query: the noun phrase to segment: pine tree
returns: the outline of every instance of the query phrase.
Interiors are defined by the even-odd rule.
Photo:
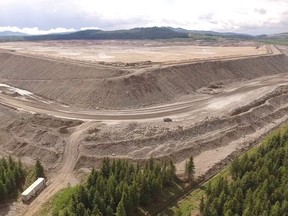
[[[231,181],[227,181],[223,177],[213,181],[213,186],[209,181],[206,191],[206,199],[200,205],[202,215],[213,215],[216,211],[218,215],[223,215],[222,208],[224,211],[224,215],[242,215],[246,216],[255,215],[286,215],[288,211],[288,193],[287,184],[288,176],[287,172],[288,160],[288,141],[287,143],[288,131],[288,126],[286,129],[280,132],[278,131],[264,142],[261,146],[251,153],[246,154],[233,162],[231,166],[230,173]]]
[[[83,206],[77,204],[82,203],[85,210],[84,215],[119,215],[134,215],[140,204],[147,205],[156,200],[161,191],[164,186],[164,179],[166,175],[170,185],[175,179],[175,167],[172,160],[166,160],[162,165],[151,157],[144,167],[139,164],[135,165],[131,164],[126,160],[114,160],[110,162],[107,158],[104,160],[100,171],[93,170],[87,180],[86,184],[78,187],[73,193],[67,206],[67,211],[73,215],[78,215],[80,211],[83,214]],[[60,210],[56,211],[60,214]]]
[[[111,206],[109,204],[106,209],[106,216],[114,216],[113,210]]]
[[[151,191],[148,183],[146,179],[147,178],[144,178],[141,186],[140,195],[140,203],[143,205],[148,205],[151,201],[152,197],[151,196]]]
[[[76,211],[76,215],[79,216],[84,216],[85,214],[85,207],[83,203],[81,202],[77,204]]]
[[[115,191],[117,186],[117,182],[115,177],[113,174],[111,175],[110,176],[107,183],[107,189],[110,195],[112,195],[114,198],[115,194]]]
[[[104,158],[103,161],[101,170],[104,177],[107,178],[109,177],[110,169],[110,162],[109,158]]]
[[[139,196],[138,187],[137,183],[135,183],[131,186],[133,187],[130,187],[129,192],[132,202],[132,209],[135,210],[139,205],[140,199],[139,201]]]
[[[98,216],[103,215],[100,211],[97,205],[95,205],[92,212],[93,215],[97,215]]]
[[[0,179],[0,201],[6,200],[5,199],[7,195],[7,189],[5,184],[3,184],[3,183]]]
[[[104,215],[106,215],[106,205],[105,201],[103,197],[101,197],[99,201],[99,208],[100,212]]]
[[[273,216],[283,215],[281,213],[281,205],[279,201],[278,200],[275,204],[275,205],[272,206],[271,213],[270,215]]]
[[[121,200],[118,205],[116,211],[116,216],[126,216],[126,212],[124,207],[123,200]]]
[[[202,195],[200,202],[200,204],[199,209],[201,214],[205,213],[204,212],[205,206],[204,200],[204,198]]]
[[[59,213],[59,216],[70,216],[72,215],[68,213],[70,212],[65,208],[64,210]]]
[[[191,180],[192,180],[194,176],[195,170],[194,160],[192,156],[191,156],[189,160],[187,162],[186,160],[185,169],[185,173],[187,177]]]
[[[35,179],[36,179],[40,177],[41,177],[45,178],[44,169],[39,159],[36,160],[35,168],[35,172],[34,170],[35,175]]]
[[[88,206],[89,205],[88,196],[86,191],[84,187],[85,186],[80,185],[79,188],[78,192],[76,196],[76,200],[79,202],[80,202],[84,204],[84,206]]]

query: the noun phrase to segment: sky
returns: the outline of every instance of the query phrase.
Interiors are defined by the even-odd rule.
[[[123,29],[129,29],[137,27],[167,26],[184,28],[191,30],[209,30],[223,32],[231,32],[244,33],[256,35],[263,34],[272,34],[284,32],[288,32],[288,0],[180,0],[79,0],[0,0],[0,32],[8,31],[19,32],[29,34],[43,34],[65,32],[72,32],[77,30],[92,29],[112,30]]]

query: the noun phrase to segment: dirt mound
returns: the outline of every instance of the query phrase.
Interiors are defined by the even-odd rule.
[[[59,119],[51,117],[39,115],[25,114],[20,112],[8,111],[6,115],[0,119],[0,148],[2,153],[5,152],[16,156],[22,158],[25,163],[32,163],[38,157],[47,169],[54,168],[62,159],[62,155],[65,148],[67,135],[61,132],[61,127],[69,128],[81,124],[81,121],[75,121]],[[4,110],[7,109],[1,106],[0,109]]]
[[[192,155],[195,157],[203,152],[219,148],[223,146],[227,146],[236,141],[243,139],[244,140],[234,146],[232,152],[237,148],[246,147],[246,144],[250,142],[250,138],[245,138],[251,136],[251,140],[258,137],[257,133],[262,130],[267,132],[269,129],[268,125],[277,126],[277,121],[285,117],[288,110],[288,86],[280,87],[273,92],[259,99],[257,103],[254,102],[247,106],[243,107],[242,112],[237,113],[233,112],[227,116],[213,118],[197,123],[183,127],[179,126],[173,126],[169,128],[161,127],[155,128],[155,126],[146,127],[134,123],[120,126],[109,126],[111,136],[108,135],[104,125],[97,125],[97,132],[87,134],[88,139],[83,140],[81,146],[81,155],[78,161],[78,166],[91,166],[91,161],[97,161],[106,156],[112,156],[115,152],[117,157],[122,157],[140,160],[152,156],[156,158],[160,158],[164,156],[172,156],[176,162],[180,162]]]
[[[33,57],[27,57],[11,53],[0,53],[0,80],[13,86],[28,90],[42,96],[71,106],[89,109],[103,108],[108,109],[115,109],[132,108],[164,103],[177,99],[178,97],[196,92],[196,90],[216,82],[257,78],[261,76],[283,73],[288,71],[288,58],[284,55],[265,56],[241,59],[193,63],[181,65],[167,66],[163,66],[159,65],[146,68],[130,69],[120,69],[116,67],[107,67],[98,65],[92,65],[66,61],[44,59]]]

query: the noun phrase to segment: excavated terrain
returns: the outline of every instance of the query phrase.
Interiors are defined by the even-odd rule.
[[[275,90],[278,95],[262,92],[256,86],[255,91],[261,92],[252,96],[252,101],[240,98],[245,97],[245,91],[240,89],[230,94],[229,89],[225,90],[227,83],[235,83],[238,87],[242,85],[240,81],[270,76],[288,72],[288,59],[286,55],[275,53],[276,47],[272,47],[275,52],[265,55],[226,59],[218,59],[177,64],[154,64],[146,66],[124,67],[105,66],[93,63],[42,57],[4,50],[0,51],[0,81],[9,85],[33,92],[31,98],[22,96],[17,93],[9,94],[2,89],[1,103],[20,110],[25,106],[24,110],[74,119],[80,118],[76,107],[86,110],[112,109],[106,113],[102,111],[88,114],[81,112],[81,118],[88,120],[96,120],[110,113],[109,119],[122,119],[127,123],[115,124],[95,123],[93,133],[87,132],[83,133],[77,163],[79,168],[88,161],[113,155],[140,160],[151,156],[156,157],[172,156],[179,163],[190,155],[196,156],[208,150],[227,145],[243,136],[253,133],[273,121],[275,115],[285,116],[282,106],[286,106],[286,89]],[[77,121],[61,120],[51,117],[46,117],[45,121],[37,115],[10,111],[14,117],[3,123],[0,132],[2,136],[1,147],[4,151],[28,160],[40,157],[47,168],[55,168],[63,160],[62,156],[71,132],[67,129],[81,123]],[[196,120],[193,116],[184,117],[168,125],[159,122],[159,118],[163,117],[166,113],[184,115],[185,112],[202,117]],[[169,102],[174,104],[147,110],[143,109],[138,113],[137,107],[164,104]],[[192,103],[183,104],[185,100],[198,101],[200,97],[207,100],[197,106]],[[135,116],[114,112],[113,109],[124,109],[129,113],[135,112]],[[130,122],[137,117],[145,119],[150,119],[148,123]],[[265,98],[267,93],[273,96],[266,101],[258,101],[257,96]],[[262,91],[273,91],[278,84],[270,88],[268,83]],[[236,103],[225,108],[225,98],[233,99],[230,103]],[[26,106],[29,99],[41,98]],[[54,125],[47,123],[41,125],[44,121],[62,123]],[[214,101],[218,97],[219,101],[209,106],[209,101]],[[60,105],[48,108],[54,101]],[[42,97],[41,110],[37,105]],[[198,111],[194,113],[190,111],[198,107]],[[243,91],[243,95],[237,96],[238,92]],[[196,95],[194,100],[188,95]],[[154,117],[158,121],[151,121]],[[222,106],[225,111],[221,112]],[[228,114],[233,108],[234,111]],[[28,92],[26,96],[32,94]]]
[[[11,154],[22,159],[25,164],[33,164],[36,158],[39,158],[48,172],[49,185],[29,206],[16,202],[6,210],[1,211],[8,215],[37,215],[41,205],[69,183],[73,185],[78,182],[74,171],[86,172],[87,168],[96,167],[104,157],[126,158],[132,161],[141,161],[152,156],[160,160],[164,157],[172,157],[176,163],[177,171],[181,175],[187,158],[194,156],[197,176],[207,174],[218,164],[232,157],[235,153],[246,149],[256,144],[261,137],[288,120],[288,59],[285,53],[286,47],[277,47],[285,54],[269,53],[264,55],[245,57],[235,57],[228,59],[215,59],[177,63],[151,63],[147,65],[127,66],[117,66],[37,56],[2,50],[0,54],[0,113],[0,156]],[[163,117],[172,117],[173,122],[163,122]]]
[[[215,82],[235,81],[245,79],[252,79],[257,77],[282,73],[288,71],[288,61],[285,55],[264,56],[229,60],[224,61],[218,60],[206,62],[181,64],[180,65],[164,66],[159,65],[143,68],[127,68],[107,67],[99,65],[74,63],[58,60],[44,59],[4,52],[0,54],[0,81],[21,88],[50,99],[70,106],[85,109],[125,109],[162,104],[173,101],[181,96],[195,93],[197,89],[208,85]]]
[[[105,125],[99,124],[95,129],[88,133],[86,139],[82,143],[82,147],[81,151],[82,155],[78,161],[79,167],[86,165],[90,167],[94,163],[100,158],[114,154],[120,157],[135,159],[144,159],[151,156],[158,158],[168,156],[172,156],[175,162],[180,162],[192,155],[195,157],[203,152],[221,147],[226,146],[237,140],[246,136],[255,134],[270,124],[276,124],[275,121],[287,117],[288,105],[288,86],[278,87],[275,91],[274,91],[250,104],[234,110],[226,116],[216,117],[194,124],[182,126],[177,123],[169,127],[152,125],[139,127],[137,123],[132,123],[120,128],[116,126],[114,131],[108,133]],[[231,148],[231,153],[238,148],[244,148],[251,141],[248,137],[244,142],[239,144],[236,148]]]
[[[37,158],[41,160],[47,170],[55,168],[63,160],[63,153],[67,144],[66,140],[70,133],[69,129],[74,127],[82,123],[81,121],[75,121],[62,119],[46,116],[12,111],[4,107],[0,107],[2,113],[0,120],[0,144],[1,154],[5,155],[10,154],[21,158],[25,164],[34,164],[34,162]]]

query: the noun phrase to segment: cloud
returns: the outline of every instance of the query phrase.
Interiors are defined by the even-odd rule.
[[[72,32],[76,31],[75,29],[71,28],[70,29],[64,28],[54,28],[46,30],[41,30],[37,27],[30,28],[26,27],[27,28],[21,28],[14,26],[5,26],[1,27],[0,25],[0,32],[10,31],[11,32],[16,32],[23,33],[31,35],[42,35],[47,34],[64,33]]]
[[[148,0],[144,1],[126,0],[116,1],[118,0],[20,0],[0,0],[0,26],[17,26],[22,31],[29,29],[30,33],[39,33],[43,34],[44,32],[55,33],[56,29],[63,29],[64,32],[68,31],[84,29],[101,29],[105,30],[126,29],[137,27],[160,26],[168,26],[199,30],[230,31],[239,31],[247,33],[253,32],[259,34],[270,32],[269,27],[275,31],[288,31],[288,26],[285,14],[288,14],[288,0],[242,0],[237,2],[229,0],[220,0],[216,1],[210,0],[193,1],[189,0]]]
[[[261,8],[260,9],[256,8],[253,10],[258,13],[263,15],[267,13],[267,11],[265,9]]]
[[[81,27],[80,29],[81,31],[88,30],[99,30],[99,28],[97,27]]]

